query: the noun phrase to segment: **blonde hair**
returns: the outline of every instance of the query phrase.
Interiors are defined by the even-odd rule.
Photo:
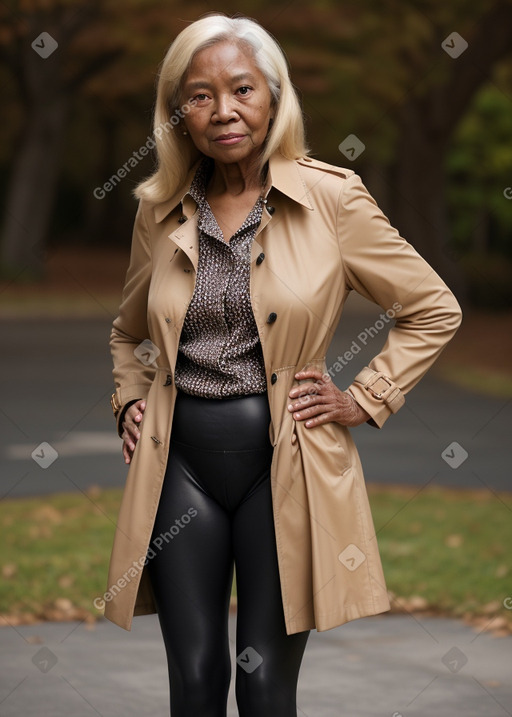
[[[290,79],[287,62],[283,52],[274,38],[254,20],[244,17],[231,17],[221,14],[210,14],[192,23],[179,34],[169,48],[161,65],[158,79],[153,128],[157,158],[157,167],[153,174],[137,185],[133,192],[136,198],[158,203],[170,197],[182,186],[191,167],[201,154],[195,147],[189,137],[185,137],[180,130],[180,121],[190,110],[191,103],[180,106],[180,95],[183,80],[196,53],[221,41],[231,41],[244,44],[251,49],[256,64],[267,80],[275,113],[261,156],[260,165],[261,170],[271,155],[278,150],[288,159],[295,159],[308,154],[302,113],[296,93]]]

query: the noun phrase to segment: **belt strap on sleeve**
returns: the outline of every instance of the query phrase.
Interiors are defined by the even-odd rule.
[[[399,387],[388,377],[380,371],[375,371],[368,367],[364,367],[354,379],[354,382],[361,384],[366,391],[375,399],[380,400],[388,406],[392,413],[396,413],[404,403],[405,399]]]

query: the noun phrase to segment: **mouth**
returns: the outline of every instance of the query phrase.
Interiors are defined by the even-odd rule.
[[[226,145],[230,145],[239,143],[240,141],[244,139],[245,135],[233,133],[225,134],[216,137],[213,141],[219,144]]]

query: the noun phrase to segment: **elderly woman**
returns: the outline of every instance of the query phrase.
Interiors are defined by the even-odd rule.
[[[281,49],[267,32],[250,19],[211,14],[188,26],[175,40],[164,58],[159,77],[154,125],[158,160],[156,172],[135,189],[139,199],[125,288],[111,337],[116,389],[112,403],[129,468],[115,536],[104,603],[106,617],[129,631],[133,616],[157,612],[166,649],[173,717],[220,717],[225,714],[231,671],[227,625],[234,567],[238,601],[236,644],[236,695],[240,716],[295,716],[298,673],[310,630],[327,630],[354,619],[388,611],[389,603],[360,462],[348,428],[365,422],[378,429],[397,410],[455,332],[462,317],[457,301],[438,275],[391,226],[355,172],[308,158],[301,112]],[[335,386],[324,357],[351,289],[378,304],[397,319],[381,352],[342,390]]]

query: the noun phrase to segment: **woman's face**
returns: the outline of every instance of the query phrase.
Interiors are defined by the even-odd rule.
[[[219,162],[227,164],[255,159],[260,153],[268,131],[270,119],[274,116],[271,96],[265,77],[256,65],[250,51],[228,41],[223,41],[201,51],[196,54],[184,79],[183,98],[185,103],[189,103],[190,111],[185,115],[184,122],[192,141],[199,151]]]

